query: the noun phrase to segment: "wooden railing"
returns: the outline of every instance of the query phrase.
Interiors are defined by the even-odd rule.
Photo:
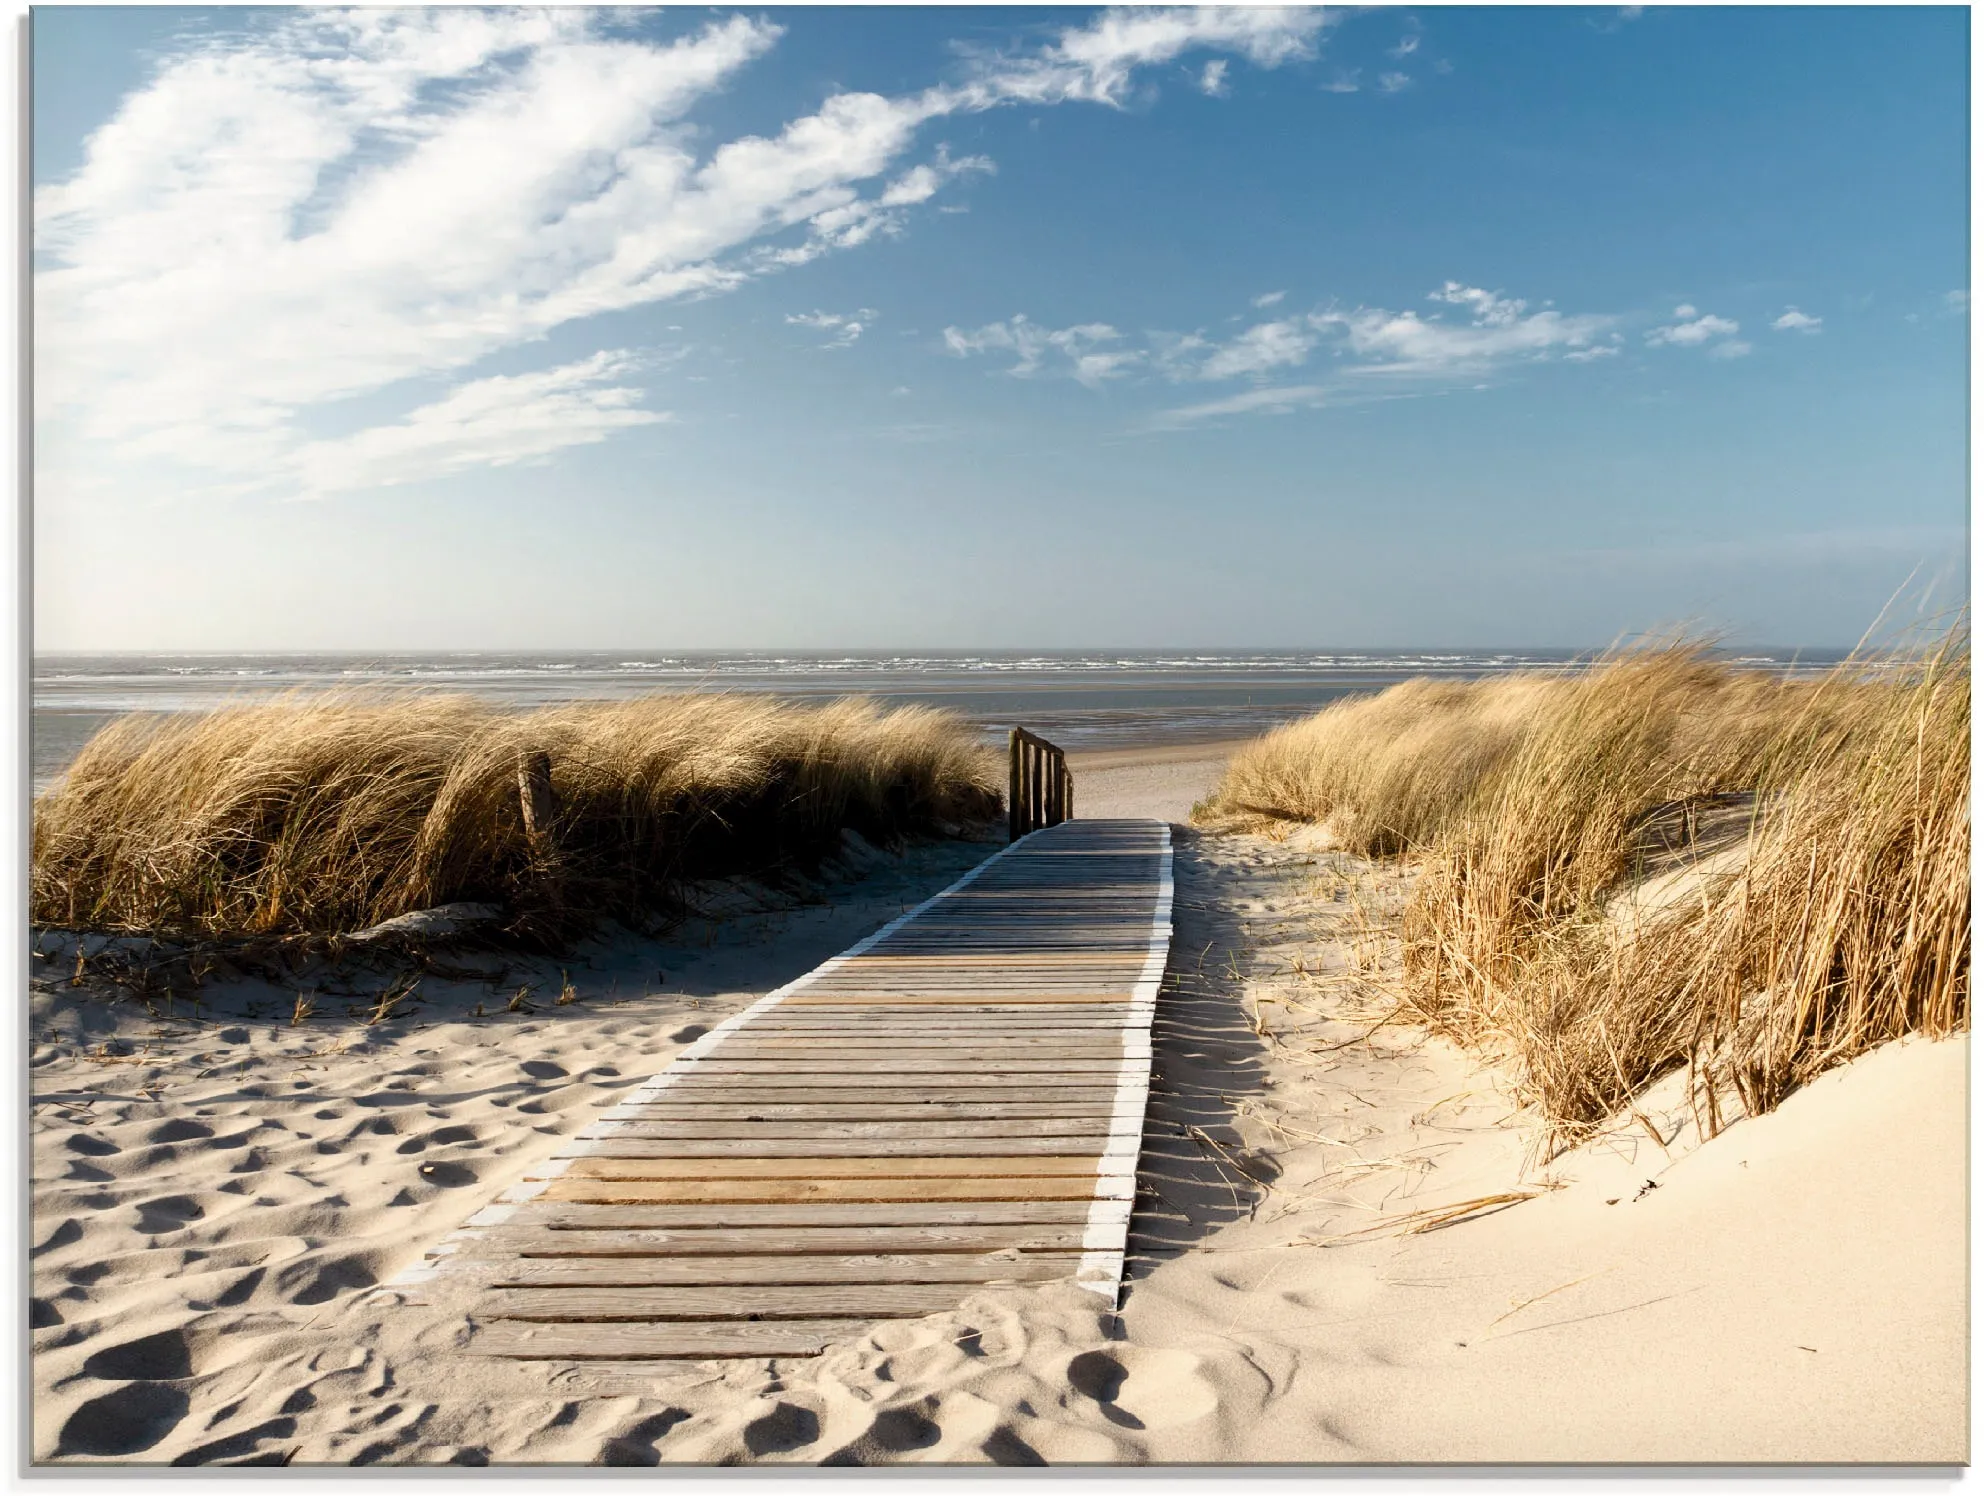
[[[1073,780],[1062,749],[1016,726],[1009,737],[1009,839],[1015,840],[1035,830],[1073,818]]]

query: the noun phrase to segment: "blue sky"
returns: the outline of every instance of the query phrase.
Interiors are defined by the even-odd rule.
[[[1629,632],[1693,622],[1757,644],[1850,644],[1898,588],[1938,609],[1967,596],[1968,15],[1962,8],[1193,10],[198,11],[78,8],[35,13],[37,648],[1597,646]]]

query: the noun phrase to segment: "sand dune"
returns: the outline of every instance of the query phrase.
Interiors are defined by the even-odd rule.
[[[550,1004],[564,984],[557,965],[515,963],[502,985],[436,984],[412,1023],[287,1022],[294,994],[240,987],[225,998],[261,1013],[154,1023],[60,985],[74,957],[51,957],[34,1004],[34,1453],[37,1459],[281,1462],[997,1462],[1535,1460],[1961,1460],[1966,1456],[1965,1041],[1897,1043],[1826,1076],[1778,1110],[1701,1144],[1673,1086],[1657,1087],[1595,1143],[1546,1162],[1496,1068],[1416,1029],[1385,1025],[1367,975],[1385,956],[1367,912],[1399,896],[1397,874],[1291,840],[1181,834],[1174,964],[1159,1009],[1158,1062],[1122,1313],[1071,1286],[977,1292],[946,1313],[885,1323],[813,1360],[576,1370],[466,1358],[456,1289],[378,1286],[717,1018],[822,959],[948,880],[986,848],[929,849],[838,889],[832,906],[736,917],[665,943],[618,941],[565,964],[579,1002],[510,1014],[498,1002],[526,980]]]

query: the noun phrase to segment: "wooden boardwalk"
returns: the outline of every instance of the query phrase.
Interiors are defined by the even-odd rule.
[[[844,953],[717,1026],[434,1252],[438,1267],[475,1272],[471,1353],[570,1362],[812,1354],[881,1320],[943,1311],[979,1285],[1071,1279],[1116,1302],[1149,1085],[1151,1019],[1171,933],[1170,829],[1156,820],[1078,820],[1038,830],[997,853],[947,890]]]

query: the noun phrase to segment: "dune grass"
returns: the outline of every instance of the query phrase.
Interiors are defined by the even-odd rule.
[[[957,717],[923,708],[884,709],[854,700],[814,708],[759,696],[677,694],[513,712],[438,694],[296,697],[198,715],[123,719],[102,731],[34,807],[30,890],[32,918],[52,925],[205,937],[350,932],[414,910],[463,901],[499,905],[513,934],[556,939],[608,916],[639,921],[666,910],[686,880],[805,867],[833,848],[844,828],[879,842],[954,830],[998,813],[997,766]]]
[[[1462,685],[1418,683],[1341,704],[1270,735],[1236,759],[1205,813],[1322,822],[1338,844],[1371,855],[1408,855],[1420,870],[1402,925],[1406,1002],[1429,1022],[1466,1042],[1512,1054],[1529,1098],[1565,1134],[1576,1135],[1616,1113],[1639,1087],[1679,1065],[1694,1065],[1711,1130],[1732,1092],[1747,1111],[1764,1111],[1820,1070],[1903,1033],[1948,1034],[1967,1023],[1969,967],[1968,636],[1954,634],[1931,652],[1851,662],[1821,681],[1793,681],[1728,665],[1689,642],[1623,653],[1578,674],[1517,676]],[[1746,796],[1755,820],[1740,866],[1699,884],[1658,919],[1621,920],[1614,896],[1640,872],[1647,829],[1682,807]]]

